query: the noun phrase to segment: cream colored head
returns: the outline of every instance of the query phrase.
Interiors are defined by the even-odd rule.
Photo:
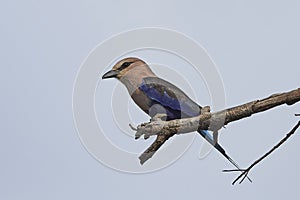
[[[146,77],[154,77],[156,76],[152,71],[148,65],[142,60],[138,58],[130,57],[123,59],[119,61],[113,66],[112,70],[109,71],[102,76],[102,79],[112,78],[116,78],[122,82],[128,89],[131,92],[135,91],[136,88],[139,87],[142,82],[142,79]]]
[[[130,76],[130,77],[134,76],[134,77],[154,75],[154,74],[146,63],[142,60],[138,58],[132,57],[127,57],[129,58],[125,58],[119,61],[113,66],[112,70],[108,72],[103,75],[102,79],[113,78],[121,79],[127,77],[125,76]]]

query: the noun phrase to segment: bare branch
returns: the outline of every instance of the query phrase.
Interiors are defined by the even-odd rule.
[[[153,135],[157,135],[157,137],[153,144],[139,157],[141,164],[142,164],[152,157],[155,152],[171,137],[176,134],[180,134],[187,133],[199,130],[210,130],[214,132],[220,129],[231,122],[239,120],[243,118],[249,117],[254,114],[259,113],[283,104],[291,105],[299,101],[300,101],[300,88],[287,92],[278,94],[274,94],[266,98],[259,100],[257,100],[241,105],[213,113],[210,113],[209,107],[205,107],[201,113],[201,115],[196,117],[190,118],[173,120],[169,121],[157,120],[151,120],[151,122],[142,124],[137,127],[136,135],[136,139],[143,135],[145,139],[146,139]]]
[[[274,151],[278,148],[285,142],[287,141],[290,136],[292,136],[299,127],[300,125],[300,120],[291,131],[278,143],[270,150],[248,167],[247,169],[243,170],[236,169],[232,170],[223,170],[223,172],[229,172],[242,171],[242,173],[233,181],[232,185],[233,185],[240,179],[242,180],[238,183],[241,184],[247,176],[251,169],[260,162],[268,156]]]

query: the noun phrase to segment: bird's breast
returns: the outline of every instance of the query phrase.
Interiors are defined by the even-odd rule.
[[[151,106],[151,101],[140,89],[136,89],[131,95],[131,97],[136,104],[145,112],[148,114],[149,114],[149,110]]]

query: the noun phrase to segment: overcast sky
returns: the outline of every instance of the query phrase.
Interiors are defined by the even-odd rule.
[[[0,155],[1,159],[0,172],[0,198],[8,200],[23,199],[152,199],[289,199],[298,197],[300,159],[299,154],[299,131],[278,150],[251,171],[252,184],[246,181],[241,185],[231,186],[237,174],[223,174],[221,170],[231,168],[230,164],[218,153],[214,151],[203,160],[199,160],[198,156],[203,140],[197,134],[191,146],[182,157],[171,165],[155,172],[139,175],[120,172],[103,165],[91,156],[80,141],[73,118],[72,105],[73,86],[78,70],[85,59],[96,46],[113,35],[136,28],[149,27],[160,27],[178,31],[192,38],[204,47],[216,65],[223,82],[226,98],[226,107],[265,97],[273,93],[288,91],[299,87],[300,62],[299,58],[300,46],[300,2],[295,0],[281,1],[240,1],[236,0],[220,1],[94,1],[1,1],[0,6],[0,51],[1,126]],[[300,103],[292,106],[282,106],[231,124],[221,131],[220,142],[231,156],[243,167],[247,166],[273,146],[296,124],[297,120],[293,115],[300,112]],[[150,51],[130,53],[131,56],[138,56],[149,62],[174,67],[177,73],[189,76],[187,64],[172,56]],[[144,150],[150,142],[134,142],[132,137],[125,137],[115,123],[106,123],[104,129],[111,130],[111,140],[129,151]],[[194,78],[190,73],[189,85],[196,101],[203,106],[212,103],[203,78]],[[104,87],[98,87],[96,94],[96,106],[98,114],[102,112],[101,105],[113,98],[112,89],[118,85],[116,79],[102,83],[99,75],[99,83]],[[149,119],[130,102],[129,107],[130,120],[136,124]],[[180,85],[176,75],[168,74],[156,67],[154,72]],[[124,93],[124,105],[128,105],[128,96]],[[125,92],[125,88],[119,86],[118,91]],[[183,82],[181,88],[188,88]],[[103,66],[107,69],[113,66]]]

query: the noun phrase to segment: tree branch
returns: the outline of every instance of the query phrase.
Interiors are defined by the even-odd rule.
[[[233,181],[232,185],[233,185],[240,179],[242,180],[238,183],[241,184],[247,176],[251,169],[260,162],[268,156],[274,151],[278,148],[285,142],[287,141],[290,136],[292,136],[299,127],[300,125],[300,120],[289,133],[278,143],[270,150],[257,160],[252,163],[247,169],[243,170],[236,169],[232,170],[223,170],[223,172],[229,172],[242,171],[242,173]]]
[[[171,137],[176,134],[180,134],[187,133],[199,130],[206,130],[217,131],[223,127],[223,126],[235,121],[245,118],[257,113],[262,112],[275,107],[283,104],[292,105],[300,100],[300,88],[287,92],[278,94],[274,94],[266,98],[260,100],[256,100],[248,103],[213,113],[210,114],[209,107],[205,107],[201,113],[199,116],[191,118],[179,119],[168,121],[164,121],[159,118],[152,120],[148,123],[141,124],[135,129],[136,133],[136,140],[143,135],[146,140],[153,135],[157,135],[156,140],[152,144],[139,158],[141,164],[142,164],[152,157],[157,150]]]

